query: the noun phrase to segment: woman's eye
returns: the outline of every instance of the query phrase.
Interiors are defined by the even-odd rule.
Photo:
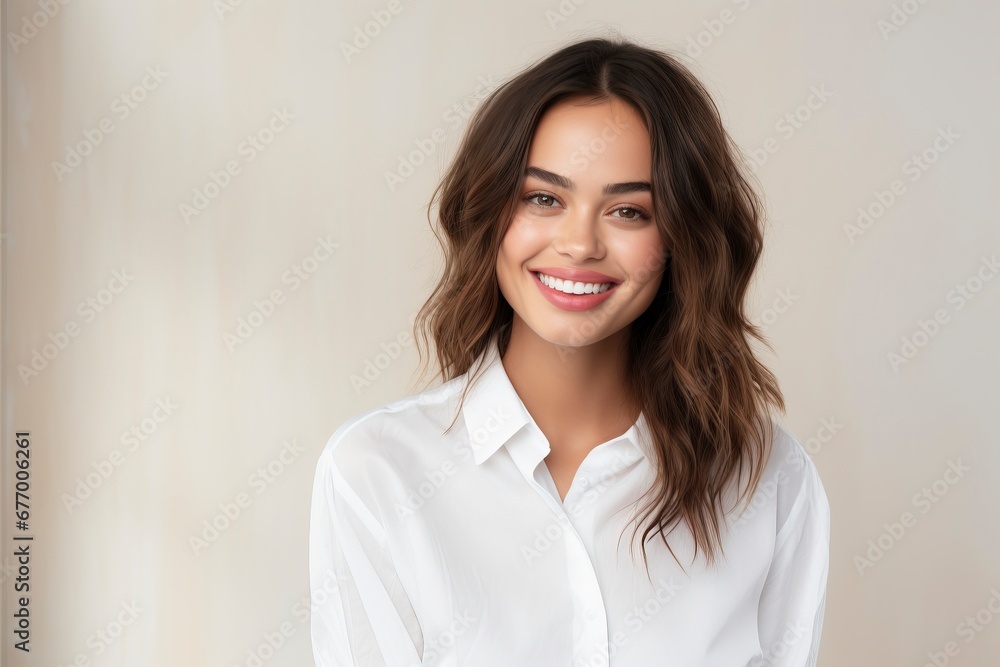
[[[629,212],[629,215],[625,215],[615,216],[627,220],[634,221],[647,219],[650,217],[638,208],[626,207],[615,208],[615,212]]]
[[[534,193],[526,196],[524,199],[538,206],[545,207],[550,207],[555,201],[553,196],[541,193]],[[550,203],[539,203],[532,200],[542,200],[546,202],[552,202]]]

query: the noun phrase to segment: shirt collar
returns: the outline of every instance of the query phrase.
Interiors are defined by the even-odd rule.
[[[470,439],[474,460],[477,465],[488,459],[526,425],[540,431],[511,383],[502,364],[495,335],[481,359],[482,373],[468,389],[462,408],[463,415]],[[642,411],[638,419],[621,437],[629,441],[642,456],[648,459],[652,440],[647,421]],[[466,383],[480,366],[475,366],[465,376]]]

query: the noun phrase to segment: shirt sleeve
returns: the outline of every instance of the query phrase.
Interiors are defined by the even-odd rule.
[[[341,474],[328,447],[319,458],[314,481],[310,519],[309,565],[311,608],[311,643],[316,667],[416,667],[421,663],[414,637],[422,644],[419,623],[402,586],[390,556],[384,528]]]
[[[781,469],[788,478],[779,487],[777,532],[772,560],[761,595],[758,613],[758,627],[764,667],[814,667],[817,661],[824,616],[829,563],[830,515],[828,500],[816,467],[800,443],[785,431],[785,456]]]

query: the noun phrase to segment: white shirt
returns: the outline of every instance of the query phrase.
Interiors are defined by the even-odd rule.
[[[776,423],[773,452],[748,509],[731,511],[723,527],[725,554],[709,569],[701,551],[692,565],[694,540],[686,522],[679,523],[666,537],[688,573],[683,572],[657,535],[647,543],[650,579],[643,568],[638,536],[628,551],[635,522],[626,526],[628,508],[652,482],[653,470],[645,455],[651,442],[644,414],[623,434],[594,448],[582,463],[562,503],[544,460],[550,447],[506,376],[494,343],[486,354],[488,366],[470,389],[460,416],[446,435],[468,374],[352,418],[335,431],[318,459],[312,498],[309,559],[312,597],[312,646],[317,667],[360,665],[510,667],[815,666],[824,615],[829,554],[829,505],[815,466],[799,442]]]

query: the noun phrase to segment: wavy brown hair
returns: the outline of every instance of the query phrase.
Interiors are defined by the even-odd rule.
[[[495,268],[501,241],[516,210],[533,133],[543,113],[554,104],[573,97],[599,101],[616,98],[630,104],[642,118],[651,140],[653,210],[668,255],[661,267],[664,277],[652,304],[632,323],[627,348],[628,393],[643,409],[654,441],[656,477],[639,521],[649,520],[641,541],[644,562],[648,536],[657,532],[677,560],[666,539],[670,527],[685,519],[695,539],[695,557],[702,548],[710,565],[722,547],[719,513],[725,484],[747,466],[752,474],[738,500],[752,498],[769,455],[774,425],[769,408],[785,409],[775,376],[755,358],[748,341],[751,336],[771,348],[744,311],[744,298],[763,247],[763,206],[736,161],[741,152],[728,136],[713,100],[693,74],[673,55],[617,37],[587,39],[567,45],[516,74],[488,95],[472,116],[453,161],[432,196],[444,239],[434,230],[446,258],[442,277],[414,320],[414,334],[421,360],[429,337],[434,341],[440,376],[447,381],[468,372],[496,335],[501,357],[509,344],[513,310],[500,292]]]

